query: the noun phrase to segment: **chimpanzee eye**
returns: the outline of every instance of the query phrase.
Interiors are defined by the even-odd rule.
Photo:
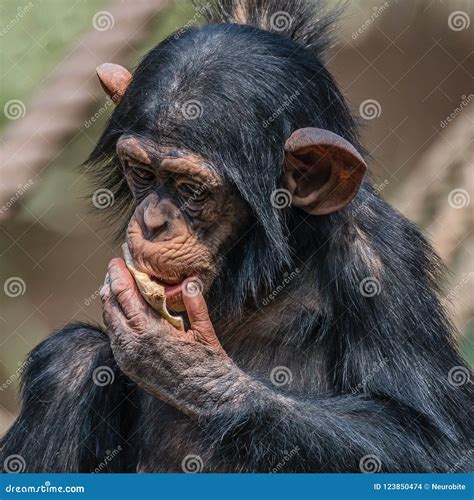
[[[178,182],[177,186],[177,190],[179,194],[191,202],[203,202],[207,195],[207,193],[205,189],[204,186],[198,184],[187,182]]]
[[[145,181],[149,181],[153,180],[155,176],[154,173],[147,169],[139,167],[132,167],[132,169],[133,175],[140,179]]]

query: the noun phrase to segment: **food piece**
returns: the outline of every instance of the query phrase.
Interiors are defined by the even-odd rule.
[[[184,323],[182,317],[173,316],[167,311],[166,302],[165,288],[151,279],[147,274],[140,271],[135,268],[132,256],[131,255],[127,243],[122,244],[122,250],[125,262],[135,281],[140,292],[143,297],[152,308],[177,329],[184,331]]]

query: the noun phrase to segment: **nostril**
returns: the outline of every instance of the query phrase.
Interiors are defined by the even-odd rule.
[[[145,237],[150,240],[156,239],[159,235],[168,230],[169,226],[169,222],[162,212],[155,207],[151,208],[151,207],[144,211],[143,217],[143,221]]]
[[[146,231],[145,232],[145,237],[149,240],[151,241],[156,239],[162,234],[167,232],[169,228],[169,222],[165,220],[159,223],[155,223],[150,225],[149,224],[145,224]]]

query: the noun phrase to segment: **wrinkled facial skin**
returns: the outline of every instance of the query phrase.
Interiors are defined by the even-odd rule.
[[[175,311],[185,311],[181,293],[182,282],[188,278],[198,279],[197,283],[202,284],[204,293],[208,290],[219,271],[219,254],[223,245],[229,242],[248,217],[248,210],[235,189],[226,183],[203,158],[189,152],[167,148],[159,149],[132,136],[122,136],[117,143],[117,153],[121,161],[126,179],[136,201],[136,208],[127,228],[126,239],[136,267],[165,285],[168,308]]]

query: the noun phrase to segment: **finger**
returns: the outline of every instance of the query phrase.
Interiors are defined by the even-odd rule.
[[[127,268],[123,259],[115,258],[110,261],[108,269],[108,273],[110,281],[110,286],[112,294],[116,297],[118,303],[127,318],[135,317],[138,314],[146,312],[148,306],[140,294],[133,278],[131,274]]]
[[[222,351],[222,348],[216,334],[210,318],[206,302],[200,290],[193,291],[193,293],[188,293],[184,290],[182,291],[183,301],[186,308],[192,331],[198,335],[200,341]]]
[[[124,330],[127,326],[125,317],[115,297],[111,291],[110,285],[106,284],[100,289],[100,297],[102,304],[102,313],[103,321],[106,327],[106,330],[109,335],[115,335]]]

